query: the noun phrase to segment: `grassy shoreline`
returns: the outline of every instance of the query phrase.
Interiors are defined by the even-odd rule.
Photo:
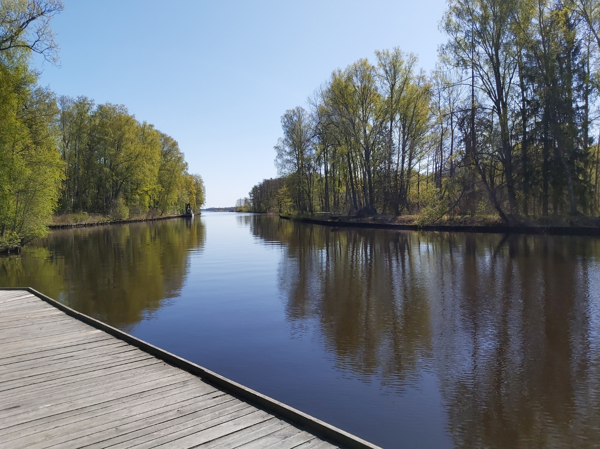
[[[163,220],[168,219],[185,217],[185,215],[179,214],[173,214],[169,215],[150,215],[136,216],[126,219],[117,219],[100,215],[96,216],[91,215],[86,219],[82,220],[65,218],[64,216],[55,217],[54,222],[47,227],[51,230],[65,229],[87,227],[101,226],[115,224],[121,224],[142,222]]]
[[[531,220],[522,224],[514,226],[508,226],[502,223],[499,219],[491,217],[456,217],[431,224],[424,225],[418,224],[418,216],[401,216],[397,217],[384,215],[379,215],[371,217],[360,217],[329,214],[301,215],[286,215],[280,214],[280,218],[302,223],[316,224],[334,227],[346,227],[422,231],[445,232],[464,232],[487,233],[516,234],[578,235],[583,236],[600,236],[600,218],[578,217],[569,220],[558,218],[551,218]]]

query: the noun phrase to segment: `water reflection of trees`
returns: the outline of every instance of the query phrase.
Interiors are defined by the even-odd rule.
[[[438,264],[443,264],[447,271],[438,270],[437,277],[447,283],[455,279],[456,285],[452,291],[432,291],[430,298],[439,304],[439,312],[432,322],[435,357],[443,395],[448,405],[450,424],[459,446],[516,446],[531,445],[586,446],[600,440],[600,378],[597,371],[600,366],[600,343],[598,305],[600,294],[598,272],[600,257],[600,245],[597,239],[518,237],[502,240],[492,237],[483,238],[471,235],[460,238],[456,256],[451,263],[441,241],[437,245],[441,251]]]
[[[318,320],[327,345],[337,356],[339,367],[365,377],[379,374],[385,384],[400,386],[410,377],[417,375],[431,352],[430,305],[426,299],[426,290],[416,277],[421,268],[412,266],[419,261],[409,256],[413,245],[406,234],[328,228],[319,226],[300,225],[257,217],[253,230],[267,240],[281,239],[286,244],[286,256],[281,266],[280,289],[287,294],[286,313],[289,320],[297,321],[312,317]]]
[[[37,247],[25,248],[22,256],[0,259],[0,286],[31,286],[52,297],[60,300],[79,311],[121,328],[129,328],[158,309],[164,299],[177,297],[188,273],[188,251],[202,249],[205,241],[205,229],[199,218],[192,220],[168,220],[155,222],[81,229],[54,232]]]
[[[267,240],[280,240],[286,248],[280,275],[280,290],[285,293],[287,318],[294,323],[312,319],[318,322],[326,345],[335,355],[339,367],[363,378],[378,376],[384,385],[399,388],[414,381],[423,370],[435,373],[439,380],[450,432],[459,447],[592,446],[600,440],[600,239],[588,238],[444,234],[339,229],[305,225],[258,217],[252,223],[252,233]]]

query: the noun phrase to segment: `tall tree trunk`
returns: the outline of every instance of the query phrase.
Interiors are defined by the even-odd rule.
[[[549,115],[547,110],[549,106],[545,104],[544,108],[543,121],[543,144],[542,155],[543,159],[542,166],[542,216],[547,217],[549,213],[549,165],[550,151],[549,128]]]
[[[599,213],[600,199],[599,177],[600,167],[600,135],[599,137],[599,141],[596,147],[596,161],[595,180],[595,184],[594,182],[595,187],[594,192],[595,190],[595,205],[596,213]]]
[[[527,123],[527,107],[525,93],[525,83],[522,71],[522,57],[521,52],[519,52],[518,63],[518,73],[520,85],[521,97],[521,112],[522,130],[521,153],[521,173],[523,200],[523,213],[526,217],[529,213],[529,209],[528,205],[529,199],[529,186],[530,182],[529,178],[528,157],[528,146]]]
[[[453,112],[451,112],[450,115],[450,133],[451,131],[450,138],[450,177],[454,177],[454,162],[453,158],[454,150],[454,129],[453,116]]]
[[[328,173],[329,175],[328,167],[327,154],[325,155],[324,170],[324,177],[325,181],[324,192],[324,211],[326,212],[330,212],[329,186],[329,178]]]
[[[372,176],[371,163],[371,152],[369,148],[365,153],[366,174],[367,176],[368,198],[366,202],[366,207],[370,210],[375,208],[374,203],[375,203],[374,198],[374,192]]]
[[[353,166],[349,152],[347,154],[347,158],[349,170],[348,169],[349,174],[349,178],[351,190],[351,194],[354,211],[358,210],[356,191],[355,185],[353,177],[354,170]]]

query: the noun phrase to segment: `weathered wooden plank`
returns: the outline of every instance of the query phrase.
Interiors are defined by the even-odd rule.
[[[22,371],[26,371],[33,374],[36,370],[42,370],[46,369],[49,373],[56,368],[54,365],[62,363],[65,370],[73,364],[80,363],[89,363],[100,357],[119,356],[127,354],[133,351],[140,355],[148,355],[129,345],[130,346],[107,347],[101,348],[96,351],[92,351],[86,356],[82,356],[81,353],[70,353],[71,359],[67,360],[63,359],[47,359],[35,366],[30,365],[35,361],[30,360],[11,364],[1,365],[0,372],[7,371],[7,374],[3,378],[8,376],[8,372],[18,375]],[[70,354],[60,354],[64,357]]]
[[[0,311],[10,310],[13,306],[22,304],[23,305],[29,305],[41,310],[41,309],[56,308],[56,307],[43,301],[39,301],[39,299],[36,295],[30,294],[15,296],[8,298],[0,297]]]
[[[149,357],[132,349],[127,352],[90,357],[89,359],[80,359],[60,365],[41,366],[40,368],[20,370],[9,374],[4,374],[0,380],[0,391],[5,390],[14,386],[14,382],[37,382],[41,379],[53,379],[58,376],[69,375],[73,375],[82,372],[86,372],[90,370],[96,370],[102,367],[143,360]]]
[[[17,322],[22,319],[29,316],[35,317],[36,316],[42,316],[45,314],[50,314],[56,311],[56,309],[52,310],[51,305],[50,308],[45,307],[41,309],[36,307],[23,307],[7,309],[0,305],[0,319],[2,322],[7,324],[13,322],[13,323]],[[61,316],[59,315],[55,315],[56,317]],[[0,326],[0,330],[3,328]]]
[[[26,335],[4,338],[0,338],[0,345],[7,347],[16,343],[17,345],[22,344],[44,344],[49,338],[56,337],[77,337],[83,334],[87,334],[89,330],[77,327],[67,331],[66,329],[58,329],[45,334],[43,333],[38,334],[33,332],[31,336]]]
[[[205,442],[250,426],[271,418],[271,415],[246,404],[245,408],[217,416],[207,419],[207,416],[202,416],[196,419],[175,426],[169,427],[164,435],[151,435],[151,439],[142,443],[135,441],[135,447],[139,449],[148,449],[164,445],[170,448],[191,447],[197,446]],[[204,431],[220,427],[217,431],[202,435],[197,435]]]
[[[126,408],[130,406],[129,402],[119,401],[114,402],[92,407],[87,410],[73,410],[57,415],[51,415],[35,420],[35,427],[29,422],[19,424],[0,430],[0,436],[14,438],[35,433],[49,430],[58,427],[81,421],[88,421],[88,416],[96,414],[99,416],[112,413]],[[207,395],[223,394],[217,391],[212,393],[208,391]],[[181,400],[182,404],[188,399]],[[200,396],[204,394],[203,390]],[[86,429],[87,427],[81,427]]]
[[[14,343],[4,346],[0,344],[0,354],[7,359],[14,356],[25,356],[48,351],[76,346],[83,344],[101,341],[111,341],[110,337],[100,331],[91,331],[66,338],[64,336],[59,336],[50,338],[45,341],[38,340],[34,342],[29,342],[23,345],[20,351],[18,343]]]
[[[206,409],[198,406],[192,406],[188,408],[187,412],[176,417],[167,420],[166,417],[160,417],[151,425],[143,427],[139,427],[135,430],[100,444],[91,444],[88,449],[103,447],[110,447],[113,449],[120,449],[132,447],[137,447],[143,444],[150,444],[158,438],[173,434],[174,432],[183,430],[202,425],[210,426],[220,421],[231,419],[237,413],[244,415],[257,410],[245,402],[233,399],[210,407]]]
[[[11,306],[18,304],[35,304],[36,297],[32,295],[23,295],[21,296],[16,296],[9,298],[4,299],[0,299],[0,306],[3,310],[7,310]]]
[[[13,341],[5,341],[0,338],[0,353],[5,354],[16,352],[21,348],[23,354],[33,348],[33,349],[52,346],[59,347],[81,339],[89,339],[93,335],[100,336],[103,338],[107,339],[111,338],[101,331],[96,329],[84,331],[78,329],[74,332],[68,332],[58,333],[54,335],[49,335],[45,338],[36,336],[37,337],[29,339],[27,338],[16,339]]]
[[[326,441],[316,439],[298,446],[299,449],[341,449],[341,446],[338,446]]]
[[[60,348],[77,345],[85,342],[104,341],[112,341],[114,339],[99,330],[95,329],[73,336],[61,335],[47,339],[43,341],[36,340],[31,342],[13,343],[5,345],[0,344],[0,353],[4,357],[8,357],[14,355],[24,355],[32,353],[36,353],[47,349]]]
[[[289,438],[302,434],[301,430],[295,427],[291,426],[287,426],[277,431],[258,439],[248,443],[239,446],[240,448],[249,449],[255,449],[267,447],[274,443],[276,444],[284,441]]]
[[[5,445],[22,445],[26,443],[28,448],[49,446],[66,443],[70,441],[122,425],[125,422],[139,420],[138,413],[148,413],[162,406],[172,406],[191,396],[197,399],[210,394],[215,394],[215,391],[199,390],[194,383],[195,379],[188,379],[187,381],[164,385],[136,395],[132,397],[127,397],[127,401],[111,401],[108,405],[101,407],[89,407],[77,410],[77,414],[73,416],[72,411],[63,415],[52,415],[58,418],[53,420],[43,419],[35,421],[35,431],[31,431],[32,425],[17,432],[7,433],[3,438],[5,443],[0,443],[0,449]]]
[[[71,424],[84,419],[89,415],[100,415],[124,408],[136,403],[169,394],[169,390],[174,390],[178,394],[178,388],[186,387],[185,381],[178,380],[157,383],[155,378],[152,382],[144,382],[143,389],[129,398],[130,385],[122,386],[116,392],[106,389],[96,396],[108,397],[108,393],[112,395],[107,402],[93,403],[94,399],[89,399],[85,396],[69,397],[59,401],[54,397],[55,403],[51,398],[46,404],[38,404],[34,407],[28,407],[23,410],[17,409],[15,414],[10,416],[14,423],[0,430],[0,434],[5,441],[21,437],[25,435],[36,433]],[[58,406],[88,399],[91,405],[86,406],[84,401],[83,406],[75,410],[71,409],[58,413],[49,413],[56,410]],[[51,412],[43,413],[38,416],[33,413],[46,409]],[[120,400],[114,401],[110,399],[127,397],[127,401]]]
[[[27,331],[26,329],[12,330],[8,331],[1,336],[0,337],[0,344],[7,345],[11,343],[18,343],[38,340],[39,341],[44,342],[46,337],[50,337],[54,336],[80,333],[84,333],[90,330],[83,327],[74,327],[67,323],[49,323],[48,325],[42,326],[33,326]]]
[[[122,390],[108,392],[104,395],[88,397],[81,399],[70,400],[66,402],[61,402],[57,404],[49,404],[46,408],[26,411],[3,419],[0,423],[0,429],[26,422],[34,421],[41,418],[59,414],[74,410],[85,409],[89,407],[97,406],[117,400],[123,400],[145,391],[149,388],[155,388],[162,385],[166,385],[176,383],[181,379],[176,376],[153,381],[152,385],[144,384],[133,384]]]
[[[0,382],[0,391],[7,391],[21,386],[40,385],[46,384],[46,386],[54,383],[58,378],[65,379],[76,379],[77,376],[102,374],[103,370],[109,370],[117,368],[124,369],[132,365],[150,363],[159,363],[151,357],[145,358],[137,358],[140,356],[136,355],[128,359],[111,360],[109,359],[104,361],[98,365],[89,365],[79,366],[57,373],[43,373],[32,376],[28,376],[24,378],[15,379],[4,382]]]
[[[5,296],[3,291],[1,296],[0,297],[0,308],[1,310],[4,305],[9,305],[16,301],[27,301],[33,299],[39,299],[38,297],[29,293],[10,296]]]
[[[150,358],[142,361],[114,367],[74,376],[70,376],[62,375],[54,379],[36,383],[26,382],[21,385],[0,392],[0,400],[5,400],[13,396],[18,395],[24,397],[28,395],[54,391],[63,391],[67,392],[71,389],[79,388],[89,385],[100,385],[104,383],[111,383],[120,378],[128,377],[130,374],[139,376],[154,375],[165,375],[169,372],[168,367],[164,362],[158,361]]]
[[[35,297],[31,298],[26,298],[21,300],[11,301],[1,305],[3,306],[0,309],[0,315],[7,315],[15,312],[24,311],[51,310],[52,306],[46,303],[38,302]]]
[[[145,433],[160,432],[162,428],[167,427],[175,419],[186,419],[187,415],[209,409],[214,410],[229,407],[237,402],[234,398],[222,392],[217,392],[201,397],[201,402],[196,398],[190,398],[182,400],[177,404],[170,405],[154,410],[149,410],[139,414],[133,419],[123,422],[104,431],[88,434],[71,442],[75,447],[90,447],[88,448],[111,446],[119,444],[125,444]]]
[[[26,320],[32,320],[41,321],[49,318],[60,319],[67,321],[73,319],[55,309],[36,309],[34,310],[30,310],[18,313],[8,314],[0,314],[0,331],[8,326],[21,324]]]
[[[0,329],[4,327],[5,325],[10,324],[24,320],[31,320],[31,321],[42,318],[59,317],[63,317],[64,315],[62,312],[56,310],[52,311],[41,311],[31,312],[14,316],[8,317],[0,317]]]
[[[202,446],[209,442],[216,440],[225,436],[237,434],[241,432],[251,432],[256,425],[266,422],[270,422],[273,418],[273,416],[261,410],[256,410],[255,412],[212,426],[203,430],[195,431],[199,429],[191,429],[193,433],[181,438],[168,442],[167,447],[175,449],[184,449],[192,447]]]
[[[5,300],[0,306],[2,311],[9,311],[16,307],[23,305],[31,307],[35,307],[36,309],[40,309],[47,308],[48,304],[40,304],[35,296],[27,295],[28,296],[16,297],[10,298]]]
[[[47,313],[43,315],[34,316],[26,315],[17,320],[7,321],[0,321],[0,335],[4,335],[10,332],[14,333],[16,331],[22,330],[25,328],[37,328],[42,326],[46,326],[50,324],[70,324],[72,320],[62,314],[60,315]]]
[[[61,378],[52,380],[44,379],[37,380],[36,382],[17,382],[13,385],[8,385],[6,389],[9,390],[12,388],[18,388],[22,387],[27,389],[29,386],[34,384],[42,386],[45,388],[52,388],[72,381],[73,380],[80,380],[101,377],[106,375],[129,370],[139,367],[144,367],[161,364],[155,359],[151,357],[147,359],[130,363],[124,363],[90,371],[69,373],[67,376],[61,376]]]
[[[15,294],[34,294],[26,288],[14,287],[15,288],[8,287],[4,287],[0,292],[0,296],[4,297],[4,296],[8,297]]]
[[[282,449],[291,449],[295,448],[300,447],[310,442],[315,441],[316,437],[315,436],[304,431],[303,431],[298,434],[272,444],[268,446],[263,446],[263,447],[275,449],[275,448]]]
[[[13,295],[18,295],[31,294],[30,292],[24,289],[19,288],[15,288],[13,289],[3,289],[1,293],[0,297],[10,297]]]
[[[12,298],[16,296],[35,296],[33,293],[24,289],[7,290],[3,289],[0,293],[2,294],[0,295],[2,299],[8,299]]]
[[[53,318],[61,317],[61,311],[40,311],[37,312],[21,314],[9,317],[0,317],[0,329],[7,325],[24,320],[34,320],[40,318],[48,318],[55,317]]]
[[[0,306],[0,318],[4,320],[7,319],[15,318],[22,315],[33,314],[43,312],[48,312],[52,311],[52,307],[47,305],[43,307],[39,307],[35,302],[21,303],[16,303],[8,305],[5,304]]]
[[[287,427],[289,427],[289,423],[281,420],[273,416],[270,420],[264,421],[240,432],[235,432],[202,444],[202,449],[233,449],[258,439]]]
[[[117,356],[136,350],[138,354],[143,354],[141,351],[128,345],[123,346],[110,346],[101,348],[94,351],[90,350],[89,354],[82,356],[82,352],[77,352],[65,353],[43,359],[43,361],[31,360],[0,365],[0,379],[8,378],[11,375],[19,376],[21,372],[33,373],[37,370],[44,369],[51,372],[57,368],[61,369],[68,368],[72,363],[79,362],[94,362],[98,357]]]
[[[43,323],[41,320],[37,320],[32,324],[21,326],[16,323],[10,325],[0,326],[0,338],[4,339],[23,335],[45,333],[49,335],[50,332],[61,329],[69,328],[73,330],[81,330],[79,329],[89,330],[89,326],[86,325],[71,318],[65,316],[51,320],[46,320]]]
[[[2,297],[0,297],[0,304],[8,303],[8,302],[21,299],[22,298],[32,297],[37,299],[37,297],[36,297],[30,293],[22,291],[15,291],[13,292],[3,292]]]
[[[33,396],[45,397],[47,395],[52,395],[59,391],[66,395],[73,394],[71,390],[76,391],[84,391],[88,389],[101,389],[111,385],[121,380],[126,380],[130,383],[134,378],[161,376],[167,376],[170,372],[168,367],[159,362],[152,365],[148,365],[144,364],[133,368],[92,377],[86,376],[79,376],[66,378],[62,384],[53,384],[50,388],[46,382],[33,385],[24,385],[20,387],[5,391],[0,393],[0,401],[5,402],[19,399],[24,401]]]
[[[115,339],[101,339],[103,340],[94,341],[87,343],[82,343],[66,346],[61,346],[42,350],[38,352],[22,354],[16,353],[6,356],[3,354],[0,360],[0,367],[7,367],[13,364],[34,360],[40,363],[44,363],[49,360],[55,359],[63,355],[74,355],[77,353],[85,354],[89,351],[94,351],[110,347],[119,348],[128,344]]]
[[[16,304],[8,306],[6,305],[0,305],[0,319],[5,320],[15,319],[21,316],[25,315],[29,315],[46,312],[51,312],[52,310],[51,306],[46,305],[46,306],[42,308],[38,307],[35,303],[31,303],[27,304]]]
[[[31,318],[40,319],[43,317],[52,317],[66,321],[77,323],[78,321],[47,304],[41,308],[34,303],[24,307],[13,307],[9,308],[4,305],[0,305],[0,324],[1,322],[0,331],[11,325],[19,325],[24,319]]]
[[[132,429],[139,429],[147,426],[141,421],[150,419],[164,421],[164,417],[167,413],[174,414],[179,413],[182,405],[201,400],[206,403],[217,404],[230,401],[233,399],[219,391],[203,394],[193,388],[143,403],[135,404],[119,410],[104,411],[107,409],[101,409],[102,414],[91,418],[87,414],[84,418],[90,425],[83,428],[76,423],[54,428],[48,433],[49,437],[37,444],[30,444],[29,449],[35,449],[39,447],[50,447],[58,445],[62,447],[67,444],[73,447],[86,447],[91,444],[109,440]],[[79,427],[71,431],[74,426]],[[79,415],[74,419],[80,419]]]
[[[42,345],[47,343],[50,338],[61,336],[71,336],[76,339],[81,334],[87,334],[88,330],[81,328],[73,328],[70,326],[65,326],[63,327],[57,327],[51,330],[49,328],[46,333],[41,329],[34,329],[29,333],[23,333],[19,335],[11,335],[4,337],[0,337],[0,344],[8,349],[12,346],[21,344]]]
[[[85,386],[76,390],[42,391],[36,394],[26,396],[24,395],[13,396],[2,400],[2,410],[0,410],[0,421],[7,415],[13,416],[18,413],[24,410],[29,411],[36,408],[42,408],[81,398],[91,398],[95,396],[104,395],[108,392],[120,391],[129,388],[133,383],[131,377],[121,380],[115,380],[102,384],[96,384],[92,387]],[[159,375],[155,371],[154,375],[137,376],[135,384],[147,384],[156,380],[160,380],[176,376],[180,382],[188,381],[191,379],[183,373],[171,372]]]

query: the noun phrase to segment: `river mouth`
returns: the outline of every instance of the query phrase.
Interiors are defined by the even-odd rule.
[[[20,256],[0,257],[0,286],[30,286],[76,309],[383,447],[512,447],[524,446],[589,447],[600,441],[600,237],[580,237],[433,233],[359,229],[341,229],[291,222],[260,214],[205,213],[200,217],[52,232],[47,239],[25,248]]]

